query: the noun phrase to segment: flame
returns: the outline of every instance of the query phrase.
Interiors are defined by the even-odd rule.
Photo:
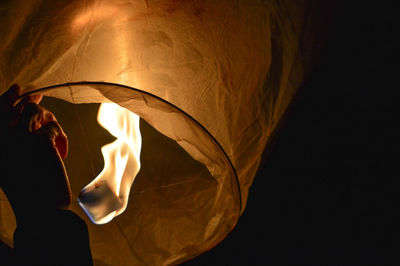
[[[116,216],[120,214],[126,209],[130,190],[133,182],[140,169],[140,154],[142,141],[139,128],[139,116],[120,106],[114,103],[102,103],[99,109],[97,119],[100,125],[110,132],[117,139],[113,142],[102,147],[101,149],[104,159],[104,168],[100,174],[89,184],[82,190],[77,201],[95,224],[103,224],[109,222]]]

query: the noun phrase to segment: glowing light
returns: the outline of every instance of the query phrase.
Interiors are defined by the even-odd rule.
[[[87,9],[76,16],[71,25],[73,31],[77,31],[80,30],[87,25],[91,24],[95,25],[97,23],[105,20],[113,16],[119,9],[117,5],[114,5],[110,3],[99,3],[101,4],[94,5],[88,8]]]
[[[117,138],[114,142],[103,146],[101,150],[104,158],[104,168],[100,174],[89,184],[82,190],[79,196],[78,201],[80,205],[85,211],[93,222],[97,224],[103,224],[109,222],[116,216],[120,214],[126,209],[130,190],[133,182],[140,169],[140,159],[141,143],[142,143],[139,126],[139,117],[128,110],[113,103],[102,103],[99,109],[97,119],[99,124]]]

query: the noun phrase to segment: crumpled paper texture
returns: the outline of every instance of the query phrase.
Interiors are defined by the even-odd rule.
[[[165,181],[165,188],[150,190],[135,197],[134,208],[129,208],[120,218],[118,224],[111,223],[106,231],[90,225],[92,252],[96,261],[112,265],[148,264],[153,265],[176,264],[198,255],[216,245],[232,230],[240,214],[245,208],[248,191],[256,172],[265,146],[312,66],[318,53],[321,31],[317,20],[324,15],[313,0],[293,1],[178,1],[174,0],[144,1],[127,0],[25,1],[4,1],[0,5],[0,23],[8,27],[0,27],[0,88],[3,93],[12,83],[19,83],[26,93],[47,86],[84,81],[107,83],[84,83],[59,87],[43,91],[45,95],[76,103],[95,103],[113,101],[133,111],[164,135],[176,141],[191,157],[205,166],[208,171],[194,169],[187,179],[197,181],[169,187],[174,182],[160,175],[148,180],[142,191],[161,180]],[[9,244],[13,221],[4,195],[0,203],[0,237]]]

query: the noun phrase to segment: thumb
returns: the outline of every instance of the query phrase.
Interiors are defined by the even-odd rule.
[[[69,206],[71,202],[71,190],[67,173],[63,162],[61,158],[66,158],[68,147],[68,141],[66,136],[61,127],[56,120],[47,123],[37,130],[32,133],[31,137],[37,137],[39,141],[35,142],[41,145],[35,149],[40,157],[37,166],[43,176],[41,184],[38,189],[42,192],[41,194],[46,197],[52,199],[50,205],[59,208],[64,208]]]
[[[56,121],[50,121],[34,132],[34,134],[40,135],[45,137],[51,141],[55,146],[59,154],[62,159],[65,159],[68,153],[68,139],[62,128],[58,122]]]

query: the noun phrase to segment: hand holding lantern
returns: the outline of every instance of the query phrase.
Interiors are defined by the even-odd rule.
[[[44,215],[48,212],[67,207],[71,201],[71,192],[68,177],[62,159],[66,157],[68,148],[68,142],[67,137],[52,113],[39,105],[43,96],[39,95],[26,96],[19,101],[21,90],[18,85],[14,85],[0,97],[0,167],[1,171],[0,178],[0,186],[5,193],[13,208],[18,224],[37,219],[38,215]]]

